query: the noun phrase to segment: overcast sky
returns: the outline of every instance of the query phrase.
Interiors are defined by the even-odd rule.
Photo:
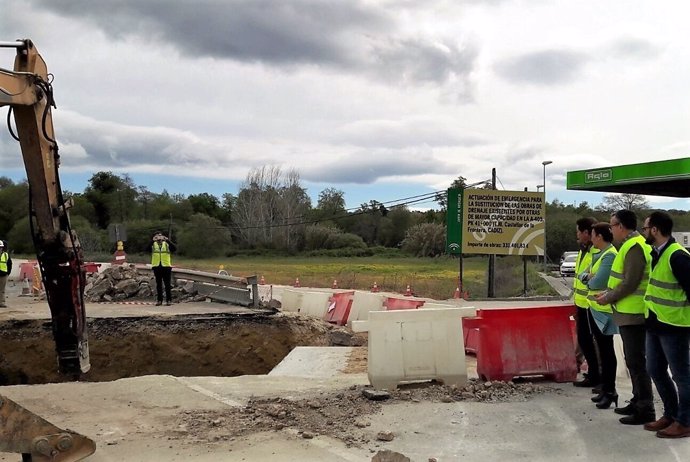
[[[600,194],[565,192],[565,175],[570,170],[689,156],[690,148],[690,6],[687,0],[650,1],[626,0],[187,0],[4,0],[0,16],[1,41],[32,38],[55,77],[55,128],[62,155],[63,187],[81,192],[94,172],[104,170],[127,174],[154,192],[235,194],[250,168],[271,165],[297,169],[312,198],[329,185],[343,190],[349,207],[374,199],[384,201],[445,189],[460,174],[472,182],[488,179],[495,166],[502,189],[535,189],[542,181],[542,160],[554,161],[547,168],[547,200],[599,203]],[[0,175],[24,178],[19,148],[5,128],[0,131]],[[649,198],[653,205],[690,209],[690,201]],[[0,67],[12,68],[13,50],[0,49]]]

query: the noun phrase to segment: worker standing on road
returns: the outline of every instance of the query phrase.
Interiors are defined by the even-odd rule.
[[[0,239],[0,308],[8,307],[5,302],[5,289],[7,280],[12,269],[12,261],[6,248],[5,242]]]
[[[172,265],[171,262],[171,252],[176,250],[176,246],[165,236],[160,232],[156,232],[153,237],[152,250],[152,259],[151,264],[154,274],[156,282],[157,306],[163,305],[163,284],[165,287],[166,306],[172,305],[171,282]]]
[[[590,326],[598,348],[601,362],[602,391],[591,399],[599,409],[608,409],[612,403],[618,404],[618,396],[615,385],[617,364],[613,340],[613,335],[619,333],[618,327],[614,323],[612,315],[612,309],[610,305],[601,305],[596,302],[596,296],[607,288],[611,270],[617,251],[612,243],[613,237],[609,223],[597,223],[592,228],[591,238],[593,245],[600,251],[594,255],[590,272],[585,278],[589,292],[588,299],[590,306]]]
[[[646,370],[644,296],[648,283],[651,266],[651,249],[637,230],[637,216],[632,210],[620,210],[611,215],[610,222],[614,242],[618,244],[619,248],[611,270],[607,290],[596,297],[596,302],[602,305],[611,304],[613,319],[619,328],[624,350],[625,362],[631,378],[633,396],[628,406],[614,409],[616,413],[624,415],[619,421],[623,424],[632,425],[641,425],[656,420],[653,402],[653,393],[651,379]]]
[[[645,430],[656,431],[656,436],[663,438],[678,438],[690,436],[690,253],[672,237],[673,220],[666,212],[653,212],[646,220],[642,229],[648,244],[653,245],[650,280],[645,295],[647,332],[646,337],[647,369],[654,382],[663,403],[663,415],[659,420],[644,425]],[[670,367],[672,376],[667,372]]]
[[[596,387],[600,392],[601,377],[595,342],[591,328],[593,321],[589,312],[588,289],[586,284],[582,279],[582,275],[590,273],[593,254],[600,251],[592,245],[591,234],[592,227],[596,222],[595,218],[587,217],[576,220],[576,236],[580,249],[577,256],[574,283],[574,303],[577,308],[576,320],[578,345],[588,363],[588,371],[583,380],[574,382],[573,385],[577,387]]]

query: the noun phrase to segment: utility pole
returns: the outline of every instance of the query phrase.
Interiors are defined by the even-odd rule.
[[[490,298],[495,298],[495,289],[494,285],[495,279],[495,268],[496,254],[490,254],[489,257],[488,280],[488,292],[487,296]],[[491,179],[492,190],[496,190],[496,169],[492,167],[492,181]]]

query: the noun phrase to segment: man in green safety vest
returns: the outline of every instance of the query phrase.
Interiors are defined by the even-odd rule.
[[[593,254],[600,251],[592,245],[591,235],[592,227],[596,222],[595,218],[585,217],[576,220],[576,238],[580,248],[577,256],[573,289],[574,303],[576,307],[576,328],[578,345],[587,362],[588,370],[583,380],[574,382],[573,385],[577,387],[598,387],[597,391],[600,391],[601,383],[601,374],[594,337],[590,327],[594,322],[589,311],[588,290],[586,283],[582,281],[580,275],[589,273],[593,258]]]
[[[12,260],[7,251],[6,246],[4,241],[0,240],[0,308],[6,308],[7,306],[5,302],[5,289],[7,280],[12,270]]]
[[[170,306],[172,302],[171,285],[171,275],[172,271],[171,256],[171,252],[176,249],[174,244],[165,236],[160,232],[156,232],[153,237],[152,250],[152,257],[151,264],[154,274],[156,282],[157,306],[163,305],[163,284],[165,287],[166,305]]]
[[[653,402],[653,393],[651,379],[646,369],[645,340],[646,336],[644,295],[647,287],[651,265],[651,248],[637,230],[637,216],[632,210],[619,210],[610,217],[610,224],[614,242],[619,248],[612,266],[608,282],[608,289],[597,296],[595,300],[600,305],[611,304],[614,323],[618,326],[623,344],[625,362],[631,378],[633,396],[628,405],[614,409],[616,413],[624,415],[619,421],[623,424],[632,425],[642,425],[656,420]]]
[[[655,385],[663,403],[663,416],[656,421],[645,425],[645,430],[655,431],[657,436],[663,438],[678,438],[690,436],[690,253],[672,238],[673,220],[667,213],[658,211],[653,213],[646,219],[642,229],[648,244],[653,245],[650,281],[645,294],[646,321],[647,329],[646,339],[647,369]]]

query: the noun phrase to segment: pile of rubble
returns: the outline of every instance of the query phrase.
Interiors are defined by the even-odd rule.
[[[295,400],[281,397],[252,399],[244,406],[220,411],[181,411],[177,423],[167,435],[169,439],[183,440],[190,443],[229,440],[254,432],[292,429],[303,438],[310,439],[319,435],[327,435],[342,440],[348,446],[362,447],[378,441],[391,441],[396,435],[387,428],[371,428],[370,415],[380,413],[381,406],[404,402],[432,402],[451,403],[463,401],[489,403],[526,401],[539,394],[561,392],[558,388],[531,383],[493,382],[472,379],[463,387],[426,382],[408,384],[389,391],[354,385],[347,389],[322,394],[311,398]]]
[[[87,277],[87,284],[85,288],[85,300],[92,303],[97,302],[115,302],[125,300],[133,300],[150,299],[154,297],[155,285],[155,280],[152,272],[140,274],[134,265],[127,264],[113,266],[99,273],[93,273]],[[194,299],[195,294],[192,281],[177,281],[173,276],[172,283],[172,296],[174,301],[179,302]]]

